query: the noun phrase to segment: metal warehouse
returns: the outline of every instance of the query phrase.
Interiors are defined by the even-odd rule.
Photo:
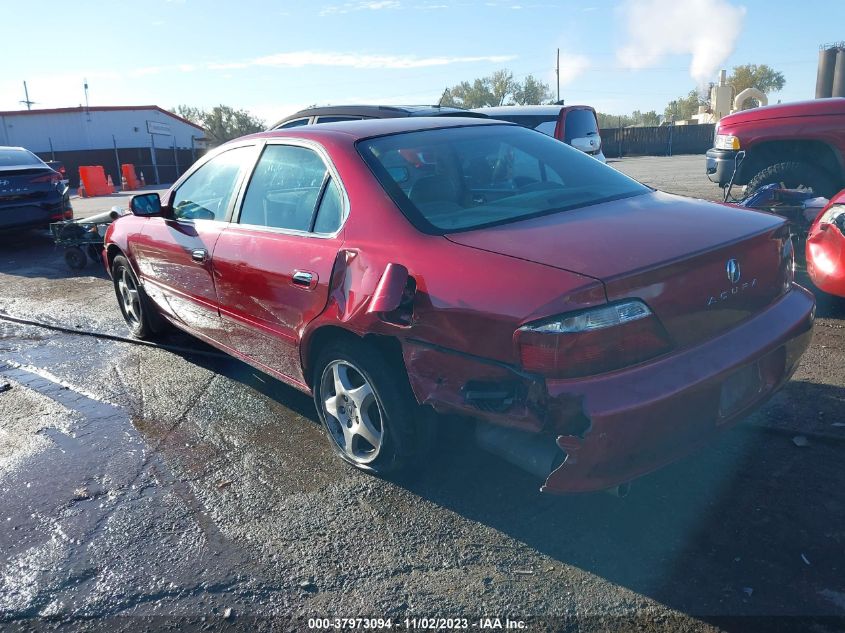
[[[205,146],[205,134],[201,127],[157,106],[139,106],[72,107],[68,108],[11,111],[0,111],[0,145],[25,147],[45,160],[58,160],[64,162],[72,186],[78,185],[78,167],[88,165],[101,165],[116,182],[120,182],[120,164],[133,163],[149,183],[171,183],[191,165]]]

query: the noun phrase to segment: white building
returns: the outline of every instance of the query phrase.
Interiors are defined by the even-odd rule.
[[[120,182],[118,164],[130,163],[136,165],[136,170],[144,172],[146,180],[151,183],[173,182],[192,163],[205,147],[205,136],[202,128],[157,106],[109,106],[10,111],[0,111],[0,145],[25,147],[46,160],[59,160],[64,163],[72,184],[76,184],[79,165],[102,165],[115,181]]]

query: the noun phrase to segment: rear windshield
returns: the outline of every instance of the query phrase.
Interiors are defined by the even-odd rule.
[[[4,148],[0,150],[0,167],[16,166],[23,165],[41,165],[42,161],[36,156],[27,150],[10,148]]]
[[[543,134],[517,126],[502,125],[438,129],[405,133],[365,140],[358,143],[359,151],[391,198],[415,226],[426,233],[441,234],[479,228],[567,210],[649,192],[648,188],[589,156]]]
[[[598,129],[595,115],[592,110],[582,109],[574,109],[567,113],[565,119],[564,142],[569,143],[575,138],[583,138],[598,134]]]

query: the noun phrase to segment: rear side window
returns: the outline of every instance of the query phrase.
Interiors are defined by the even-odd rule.
[[[316,119],[315,123],[327,123],[348,121],[355,120],[361,120],[363,117],[355,116],[336,116],[332,115],[330,116],[320,116]]]
[[[337,185],[333,182],[322,158],[314,151],[308,148],[292,145],[270,144],[265,149],[256,167],[247,189],[238,222],[244,224],[304,232],[313,231],[324,233],[334,232],[340,226],[342,217],[342,200]]]
[[[534,129],[547,135],[554,137],[557,124],[557,120],[545,121],[536,126]]]
[[[303,126],[308,125],[310,117],[303,117],[305,118],[295,119],[287,122],[274,129],[285,129]]]
[[[591,110],[581,109],[576,109],[568,112],[565,117],[564,142],[569,143],[575,138],[583,138],[598,134],[598,129],[595,115]]]

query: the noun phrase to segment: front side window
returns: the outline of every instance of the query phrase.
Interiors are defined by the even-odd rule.
[[[243,146],[226,151],[209,160],[184,181],[175,192],[171,203],[174,217],[178,219],[193,220],[197,219],[218,220],[224,219],[228,208],[236,192],[236,188],[242,174],[247,167],[254,148],[253,146]]]
[[[265,149],[257,165],[246,191],[238,221],[243,224],[307,232],[312,231],[324,233],[334,232],[341,225],[342,205],[338,187],[333,181],[321,157],[313,149],[292,145],[270,144]]]
[[[467,230],[558,212],[649,192],[648,188],[586,155],[549,137],[521,127],[484,125],[419,131],[369,139],[359,142],[358,149],[386,191],[415,226],[424,232],[438,234]]]

